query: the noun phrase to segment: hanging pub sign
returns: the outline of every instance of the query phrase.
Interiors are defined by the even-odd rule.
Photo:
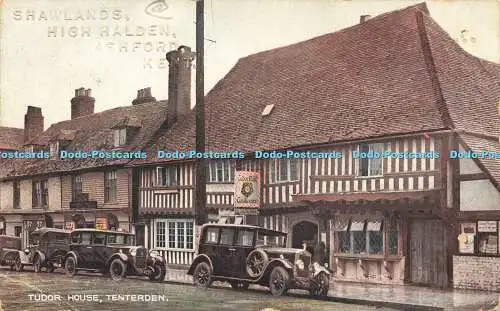
[[[235,171],[235,194],[234,205],[239,214],[257,213],[257,210],[260,206],[260,172],[244,171]]]
[[[95,228],[98,230],[107,230],[108,228],[108,222],[107,218],[103,217],[97,217],[95,221]]]

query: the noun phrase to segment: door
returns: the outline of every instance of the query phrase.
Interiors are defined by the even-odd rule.
[[[220,237],[216,252],[217,252],[217,267],[214,268],[214,274],[222,276],[231,276],[234,272],[235,269],[233,259],[234,253],[237,249],[235,245],[235,229],[228,227],[223,227],[220,231]]]
[[[308,246],[313,245],[311,244],[317,243],[318,231],[318,225],[314,223],[307,221],[301,221],[293,226],[292,247],[295,248],[303,248],[303,244],[304,242],[308,244]]]
[[[78,244],[75,245],[75,250],[78,255],[78,268],[84,268],[88,269],[92,267],[93,255],[93,249],[91,245],[91,232],[80,232],[78,236]]]
[[[102,268],[104,267],[109,256],[107,251],[108,249],[106,245],[106,233],[100,232],[94,232],[92,240],[92,253],[91,258],[92,262],[91,264],[93,268]]]
[[[409,231],[410,237],[409,254],[410,282],[416,285],[420,285],[443,288],[448,286],[446,227],[442,221],[437,219],[414,219],[410,222]]]
[[[256,231],[251,229],[239,229],[238,231],[235,250],[231,254],[232,268],[233,266],[232,276],[234,277],[247,279],[249,276],[246,270],[246,260],[251,251],[254,249],[255,237]]]

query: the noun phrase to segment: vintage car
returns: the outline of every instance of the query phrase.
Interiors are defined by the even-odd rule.
[[[57,268],[62,267],[62,261],[69,248],[69,243],[70,231],[52,228],[38,228],[30,234],[30,245],[21,253],[18,261],[16,264],[16,270],[19,271],[23,270],[24,266],[33,266],[35,272],[41,272],[43,268],[46,268],[47,272],[52,272]]]
[[[286,248],[286,233],[270,230],[255,226],[223,224],[206,224],[201,229],[198,252],[187,274],[193,276],[194,284],[199,287],[209,287],[213,281],[227,281],[234,289],[246,289],[251,284],[257,284],[269,287],[272,294],[276,296],[285,295],[289,289],[303,289],[308,290],[312,296],[326,296],[329,289],[329,280],[330,272],[327,267],[313,262],[311,253],[302,249]]]
[[[20,255],[22,252],[22,241],[20,237],[5,235],[0,235],[0,266],[10,266],[11,270],[14,270],[15,267]]]
[[[64,266],[67,274],[73,276],[80,270],[102,273],[117,281],[128,275],[148,276],[153,281],[163,281],[166,274],[166,261],[155,251],[148,251],[145,247],[135,245],[135,235],[123,232],[99,230],[95,229],[77,229],[71,232],[71,239],[68,252],[65,256]]]

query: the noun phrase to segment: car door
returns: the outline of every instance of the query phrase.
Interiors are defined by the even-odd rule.
[[[229,277],[233,276],[236,269],[234,265],[236,264],[234,261],[234,253],[238,248],[234,245],[235,239],[235,235],[236,231],[235,228],[229,227],[222,227],[220,231],[220,236],[219,243],[217,247],[217,253],[219,270],[216,275],[226,276]]]
[[[105,266],[107,259],[106,248],[107,250],[106,241],[106,233],[102,232],[94,232],[92,236],[92,267],[98,269],[98,268],[102,268]]]
[[[78,268],[90,269],[92,268],[93,254],[93,248],[91,243],[91,239],[92,237],[91,232],[80,232],[79,234],[78,245]]]
[[[236,242],[235,249],[231,254],[232,258],[233,276],[240,278],[249,278],[249,277],[246,271],[246,260],[250,252],[254,249],[255,237],[255,230],[242,228],[238,230]]]

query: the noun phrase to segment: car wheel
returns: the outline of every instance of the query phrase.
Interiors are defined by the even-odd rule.
[[[77,266],[75,258],[72,256],[71,256],[67,258],[65,262],[65,270],[67,275],[72,277],[77,274]]]
[[[11,271],[14,271],[15,269],[15,265],[11,265],[10,268]]]
[[[166,266],[167,265],[158,263],[153,266],[154,270],[150,275],[149,277],[151,281],[159,282],[164,281],[166,273]]]
[[[212,269],[210,265],[206,262],[200,262],[196,267],[193,274],[193,279],[195,286],[200,287],[207,288],[211,285],[212,281]]]
[[[248,256],[246,262],[246,268],[247,272],[250,277],[255,278],[261,276],[269,260],[267,253],[262,250],[258,249],[254,249]]]
[[[231,281],[229,282],[232,288],[238,290],[245,290],[249,288],[249,283],[244,281]]]
[[[121,280],[125,275],[126,269],[126,267],[122,260],[118,258],[115,258],[111,263],[109,267],[109,274],[112,280],[117,281]]]
[[[35,259],[33,263],[34,272],[36,273],[40,273],[41,271],[41,267],[42,265],[41,260],[39,256],[35,257]]]
[[[20,272],[24,270],[24,266],[21,261],[20,257],[19,256],[16,260],[15,265],[15,270],[18,272]]]
[[[311,284],[310,293],[312,296],[319,297],[326,297],[328,293],[329,289],[329,276],[324,273],[322,273],[317,276],[316,276]]]
[[[272,295],[277,296],[281,296],[285,295],[288,289],[290,278],[290,276],[286,269],[280,266],[276,266],[272,271],[269,280],[269,287],[272,294]]]

